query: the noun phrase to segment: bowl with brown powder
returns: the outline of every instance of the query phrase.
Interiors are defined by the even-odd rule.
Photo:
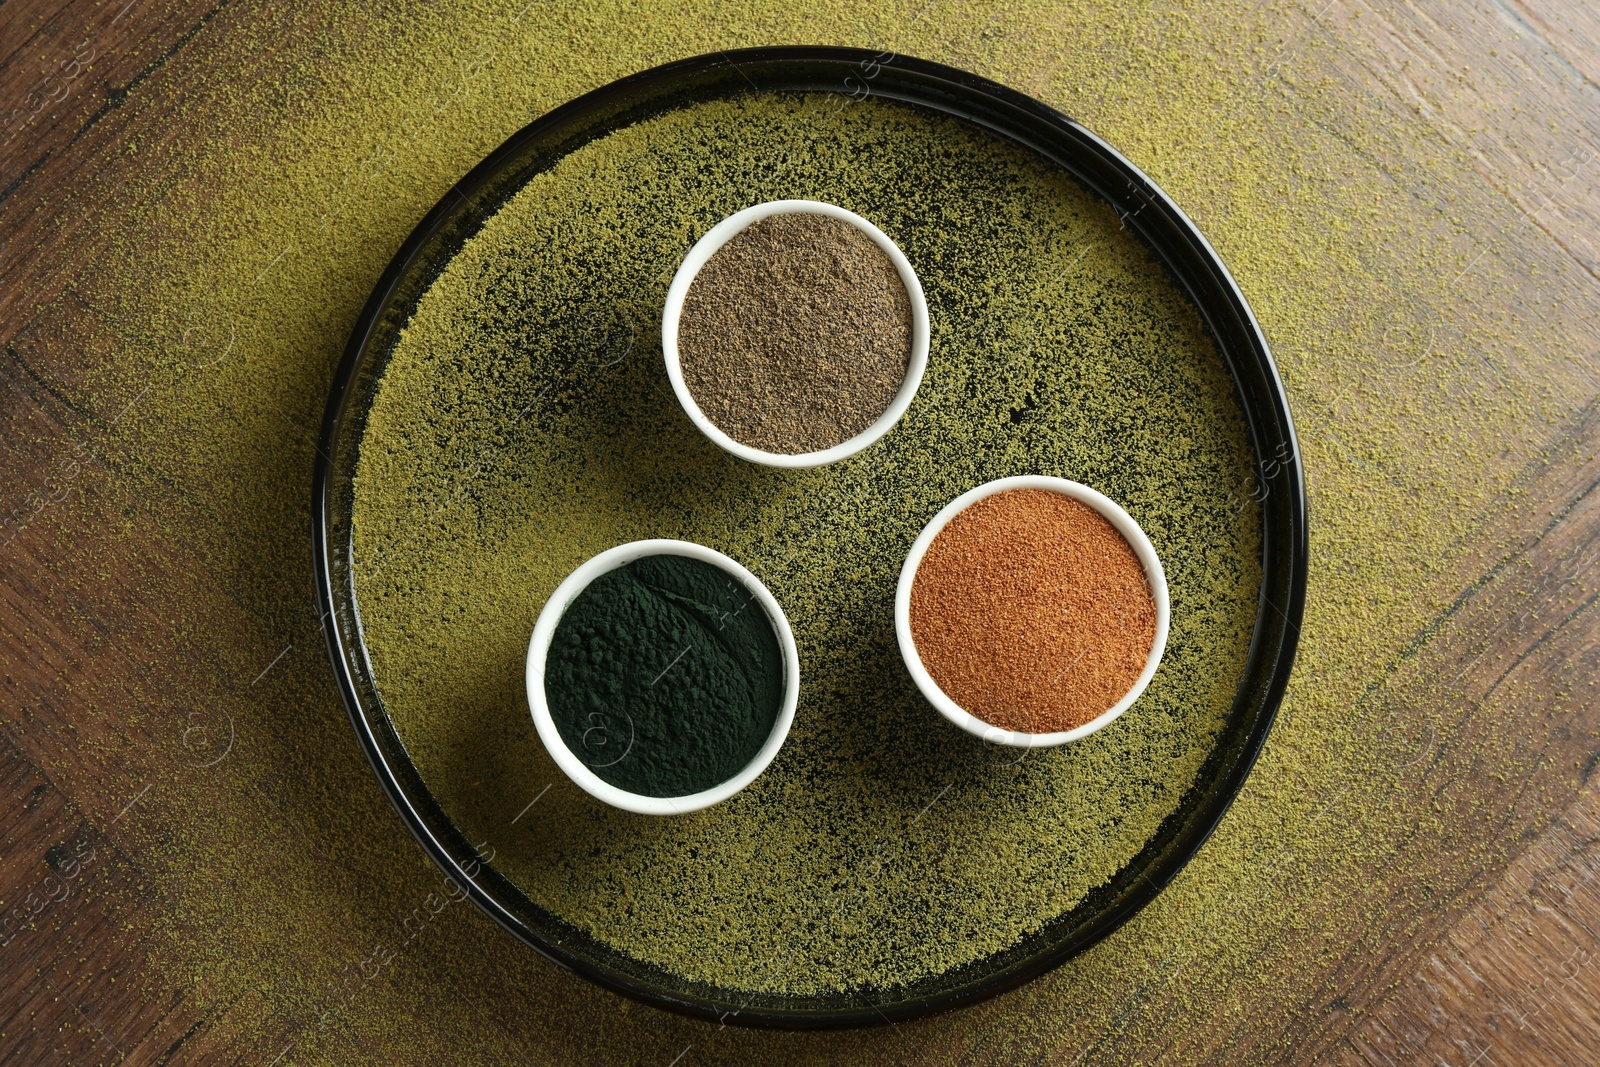
[[[769,466],[799,468],[826,465],[854,455],[881,439],[910,407],[926,368],[931,330],[921,282],[897,243],[870,221],[836,204],[794,198],[759,204],[731,215],[705,233],[684,258],[667,292],[662,319],[662,347],[669,379],[686,414],[703,435],[737,457]]]
[[[1055,746],[1087,736],[1114,722],[1139,698],[1156,673],[1167,641],[1170,618],[1169,594],[1160,558],[1138,523],[1116,502],[1088,486],[1058,477],[1016,476],[992,480],[961,495],[934,516],[911,547],[901,572],[895,600],[896,633],[906,668],[927,700],[951,722],[991,743],[1028,748]]]

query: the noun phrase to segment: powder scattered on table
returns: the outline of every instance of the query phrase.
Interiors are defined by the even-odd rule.
[[[683,796],[709,789],[737,775],[755,756],[770,735],[783,701],[784,664],[775,633],[760,604],[725,571],[710,563],[676,554],[641,558],[597,577],[566,608],[554,633],[546,662],[544,682],[552,717],[567,747],[604,781],[630,792],[653,797]]]
[[[750,225],[717,250],[700,269],[686,296],[679,326],[680,363],[686,386],[707,418],[736,441],[771,453],[798,454],[831,448],[863,432],[888,409],[905,378],[909,362],[911,321],[910,298],[892,260],[865,232],[847,221],[812,212],[776,214]]]
[[[1143,670],[1154,645],[1156,611],[1146,575],[1132,547],[1102,514],[1079,500],[1046,489],[1012,489],[981,499],[954,516],[933,540],[918,567],[911,592],[911,628],[918,655],[940,689],[964,710],[997,727],[1032,733],[1062,732],[1089,723],[1125,696]]]
[[[1082,1045],[1085,1020],[1118,1019],[1094,1055],[1134,1057],[1172,1032],[1215,1045],[1242,1010],[1269,1032],[1315,996],[1324,959],[1344,957],[1336,927],[1426,880],[1438,895],[1477,885],[1513,829],[1490,841],[1472,830],[1491,805],[1438,803],[1418,765],[1397,773],[1434,722],[1447,755],[1514,782],[1518,746],[1496,744],[1527,704],[1504,700],[1488,734],[1450,732],[1447,699],[1363,699],[1430,663],[1403,646],[1451,604],[1462,559],[1481,549],[1469,532],[1566,425],[1529,413],[1580,380],[1576,372],[1498,378],[1483,369],[1566,349],[1582,314],[1514,315],[1520,278],[1489,256],[1457,283],[1435,265],[1457,247],[1493,244],[1499,223],[1487,184],[1418,116],[1389,116],[1356,86],[1287,84],[1223,116],[1216,93],[1254,84],[1286,14],[1273,4],[1242,14],[1222,6],[1095,5],[1008,5],[993,36],[968,34],[992,14],[971,3],[936,5],[912,27],[899,9],[763,7],[770,17],[724,22],[719,48],[761,43],[776,33],[862,44],[901,31],[911,51],[963,67],[982,52],[985,73],[1074,112],[1164,181],[1225,253],[1274,342],[1317,481],[1318,539],[1311,577],[1343,595],[1311,598],[1301,667],[1257,773],[1194,863],[1104,951],[1087,953],[997,1011],[970,1011],[930,1025],[948,1046],[995,1047],[1020,1060]],[[107,490],[43,512],[41,526],[75,521],[73,550],[109,553],[97,565],[60,570],[64,595],[120,560],[127,498],[208,564],[219,603],[245,608],[273,635],[300,625],[306,562],[304,504],[315,442],[287,435],[281,411],[314,424],[345,336],[395,246],[459,176],[535,114],[663,55],[688,55],[717,10],[691,4],[641,30],[636,20],[593,17],[575,34],[570,9],[549,4],[514,20],[483,5],[389,6],[367,18],[328,18],[303,48],[260,9],[215,23],[183,78],[195,118],[161,149],[200,191],[176,234],[169,183],[120,181],[108,252],[49,310],[95,371],[60,387],[84,408],[150,393],[95,441]],[[305,990],[288,1001],[296,1013],[318,1010],[306,961],[358,961],[420,897],[422,854],[393,846],[392,813],[377,790],[354,790],[348,725],[300,686],[268,686],[303,650],[255,687],[242,739],[288,728],[309,745],[241,744],[215,774],[170,774],[152,794],[209,817],[170,820],[160,853],[204,858],[146,868],[184,920],[156,923],[157,972],[197,982],[195,998],[227,1002],[245,975],[260,989]],[[302,1063],[348,1062],[351,1037],[386,1060],[550,1058],[624,1064],[663,1063],[658,1013],[619,1011],[615,997],[574,994],[574,980],[529,951],[483,960],[487,1010],[507,1023],[489,1028],[459,999],[396,1025],[389,997],[357,997],[330,1043],[302,1030],[291,1058]],[[430,741],[427,774],[459,811],[486,763],[471,746],[490,700],[454,673],[454,699],[423,699],[401,666],[380,677],[387,699],[408,704],[408,743]],[[704,1063],[894,1060],[907,1054],[900,1026],[812,1040],[729,1027]],[[234,356],[169,388],[147,354],[168,351],[196,292],[237,318]],[[1423,357],[1429,330],[1403,364],[1387,316],[1420,304],[1466,331]],[[1438,184],[1428,200],[1464,204],[1456,226],[1428,225],[1414,198],[1392,196],[1395,151]],[[440,968],[471,966],[500,933],[455,907],[462,934],[439,940]],[[540,71],[539,77],[456,81],[466,25],[489,36],[496,70]],[[161,705],[132,677],[101,697],[77,684],[75,704],[87,718]],[[338,225],[307,224],[360,142],[399,152],[375,180],[365,164],[327,205]],[[201,600],[151,620],[151,644],[214,639]],[[161,678],[191,706],[227,707],[236,670]],[[442,606],[393,655],[428,672],[444,659],[428,629],[471,627]],[[323,847],[274,832],[258,806],[260,785],[305,782],[278,801]],[[691,170],[676,189],[701,229],[740,205],[702,193]],[[401,965],[383,979],[398,998],[427,998],[436,969]],[[7,432],[55,448],[59,426],[16,404]],[[533,612],[500,577],[486,587],[495,626]],[[489,641],[470,656],[512,676],[526,643]],[[991,791],[973,797],[1000,834],[1026,833]],[[718,143],[754,186],[774,160]],[[824,194],[804,169],[796,181],[762,185],[763,196]],[[954,302],[940,339],[969,343],[968,309]],[[1310,73],[1344,55],[1338,40],[1305,50]],[[882,139],[860,142],[855,168],[897,180],[875,165]],[[1137,1005],[1165,975],[1172,986],[1160,1016]],[[426,735],[428,714],[450,715],[454,747]],[[239,1040],[280,1024],[266,1005],[243,1025]],[[108,889],[107,903],[138,909],[146,888]],[[508,775],[533,738],[486,762]],[[253,64],[271,64],[270,97],[254,92]],[[628,928],[621,906],[592,920],[604,931]],[[533,596],[543,596],[579,556],[563,557]],[[962,794],[954,789],[916,824],[927,828]],[[1196,139],[1197,115],[1213,116],[1224,136]],[[567,785],[561,783],[513,827],[526,827]],[[438,114],[426,90],[462,88]],[[1369,803],[1400,773],[1410,788]],[[260,279],[262,265],[291,242],[296,249]],[[480,439],[449,455],[471,464]],[[544,531],[544,542],[580,536],[569,528]],[[1372,745],[1388,729],[1412,744]],[[1461,444],[1494,438],[1492,457]],[[826,687],[804,697],[826,714]],[[1084,94],[1118,75],[1118,92]],[[705,939],[679,935],[703,959]],[[81,299],[96,315],[66,318]],[[165,745],[136,747],[159,763]],[[493,828],[523,812],[518,798]],[[395,101],[418,105],[397,122]],[[1529,819],[1548,805],[1516,804]]]

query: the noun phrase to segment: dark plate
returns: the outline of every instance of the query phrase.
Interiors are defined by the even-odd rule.
[[[387,268],[355,326],[328,399],[314,479],[313,540],[318,600],[330,657],[348,713],[372,766],[408,826],[432,858],[494,919],[549,959],[611,989],[660,1007],[718,1021],[784,1028],[848,1027],[914,1018],[973,1003],[1037,977],[1106,936],[1158,893],[1206,839],[1237,793],[1267,735],[1291,670],[1303,607],[1307,568],[1307,509],[1300,456],[1282,384],[1255,318],[1220,259],[1189,219],[1149,178],[1088,130],[1038,101],[969,73],[909,57],[840,48],[786,46],[691,58],[620,80],[561,107],[521,130],[459,182],[421,222]],[[1134,860],[1070,911],[1011,949],[913,985],[878,995],[754,996],[684,980],[609,948],[542,909],[490,865],[480,864],[473,845],[446,816],[411,762],[378,696],[363,641],[353,582],[351,522],[354,478],[366,417],[398,332],[438,272],[476,228],[531,177],[577,147],[656,113],[754,90],[823,92],[900,101],[972,123],[1047,159],[1105,199],[1156,254],[1199,310],[1232,375],[1254,452],[1262,522],[1262,587],[1247,665],[1228,721],[1190,791]]]

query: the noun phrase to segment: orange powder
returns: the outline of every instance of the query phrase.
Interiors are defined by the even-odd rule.
[[[1156,608],[1145,573],[1131,545],[1101,514],[1078,500],[1044,489],[1006,490],[976,502],[951,520],[934,539],[917,570],[911,591],[910,624],[915,647],[930,676],[953,701],[978,718],[1005,729],[1035,733],[1061,732],[1090,722],[1126,695],[1144,668],[1154,643]]]

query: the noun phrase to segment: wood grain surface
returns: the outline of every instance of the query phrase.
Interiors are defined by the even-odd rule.
[[[206,885],[269,879],[317,886],[249,919],[304,931],[283,936],[304,954],[305,987],[335,984],[310,915],[353,899],[406,913],[437,885],[369,775],[338,707],[311,600],[303,512],[275,519],[295,549],[234,543],[224,508],[150,465],[141,480],[101,476],[139,466],[102,442],[143,394],[116,377],[117,341],[93,292],[108,277],[124,210],[136,198],[173,205],[172,233],[204,198],[183,147],[217,134],[196,126],[205,101],[177,103],[176,79],[163,72],[225,62],[237,84],[280,78],[289,58],[320,54],[328,30],[315,11],[246,11],[207,0],[8,0],[0,5],[0,1063],[297,1063],[309,1008],[260,977],[248,953],[208,965],[204,976],[172,964],[166,943],[250,929],[236,913],[256,897],[196,901],[173,891],[204,870]],[[993,1036],[1028,1029],[1036,1001],[1008,999],[927,1028],[906,1027],[862,1045],[797,1041],[785,1056],[817,1062],[1573,1065],[1600,1062],[1600,8],[1572,0],[1315,1],[1311,7],[1239,8],[1241,24],[1271,21],[1262,74],[1283,96],[1290,121],[1337,142],[1356,122],[1424,130],[1368,161],[1426,200],[1420,157],[1447,150],[1473,167],[1481,242],[1456,251],[1470,280],[1477,263],[1497,261],[1506,279],[1479,308],[1517,322],[1538,315],[1541,339],[1499,361],[1483,357],[1482,375],[1529,384],[1521,424],[1528,451],[1444,571],[1428,578],[1449,606],[1416,633],[1362,700],[1376,714],[1422,707],[1431,725],[1404,739],[1404,785],[1354,785],[1328,799],[1307,830],[1336,823],[1359,834],[1367,811],[1400,803],[1451,813],[1439,835],[1385,841],[1339,899],[1309,895],[1303,922],[1271,929],[1252,951],[1249,1006],[1190,1031],[1160,1024],[1184,1010],[1192,992],[1158,969],[1107,992],[1081,1028],[1069,1021],[1042,1051]],[[369,994],[460,1062],[505,1062],[480,1036],[487,1030],[539,1048],[538,1061],[606,1044],[611,1017],[644,1013],[520,952],[499,929],[462,905],[438,912],[424,937],[406,942],[393,981]],[[1107,76],[1097,99],[1055,100],[1051,51],[1022,33],[1005,38],[1003,11],[937,28],[944,45],[928,57],[983,70],[991,40],[1036,51],[1015,83],[1094,122],[1119,107],[1118,80]],[[238,461],[238,479],[305,481],[320,415],[318,388],[261,396],[258,416],[275,428]],[[708,1047],[745,1039],[667,1019],[629,1052],[633,1062],[692,1065]],[[369,1029],[341,1036],[336,1058],[391,1063],[409,1056]],[[1302,426],[1351,411],[1349,400],[1307,388],[1294,395]],[[1285,885],[1316,878],[1315,854],[1291,849],[1270,861]],[[207,836],[207,811],[243,812],[252,841]],[[773,1043],[725,1046],[732,1061],[774,1057]],[[272,49],[241,48],[229,28],[247,20]],[[295,857],[287,869],[262,870],[250,856]],[[1483,454],[1510,455],[1511,443],[1482,441]],[[641,51],[635,67],[673,57]]]

